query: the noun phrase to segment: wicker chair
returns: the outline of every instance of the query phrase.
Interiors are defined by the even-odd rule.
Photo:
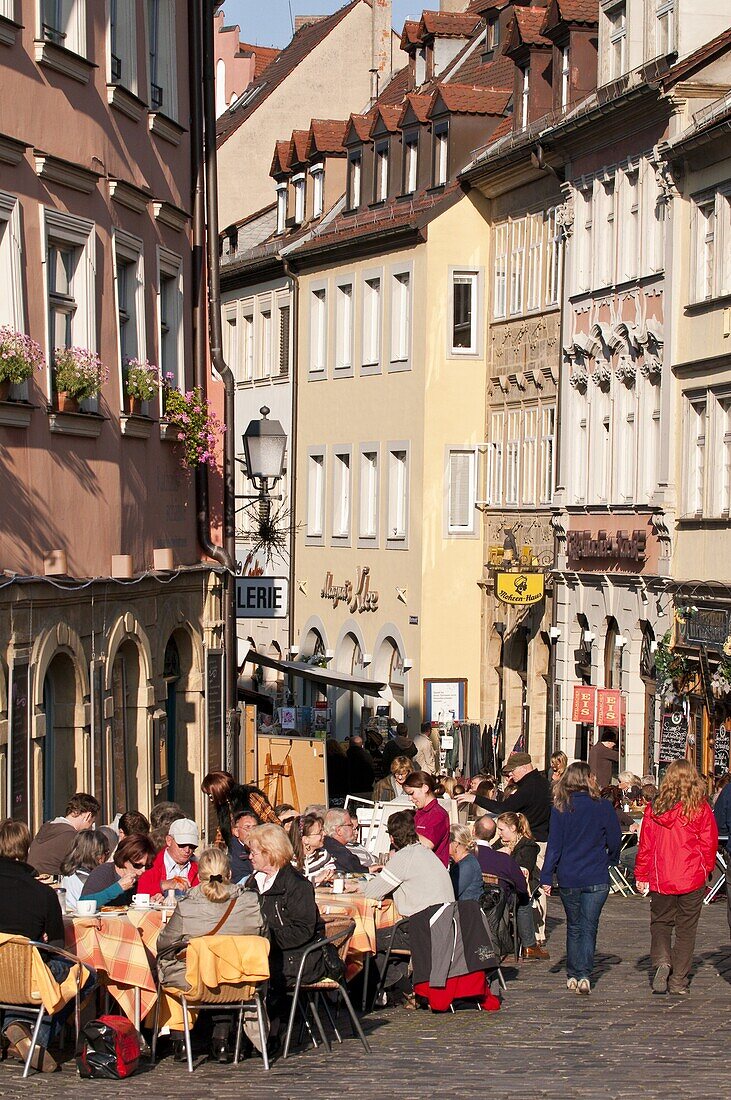
[[[343,980],[327,978],[311,983],[302,982],[302,977],[307,958],[314,952],[321,951],[326,944],[331,944],[335,947],[342,962],[346,961],[348,948],[355,929],[355,922],[351,919],[338,919],[327,922],[327,937],[310,946],[303,952],[294,989],[283,1054],[283,1059],[288,1058],[296,1013],[301,1013],[315,1047],[317,1043],[307,1021],[307,1011],[310,1010],[324,1046],[329,1052],[331,1048],[326,1035],[318,1009],[318,1003],[323,1005],[338,1043],[343,1042],[323,993],[337,992],[341,996],[349,1014],[354,1035],[358,1037],[367,1053],[371,1053],[371,1049],[366,1039]],[[300,1004],[300,998],[304,993],[305,1005]]]
[[[86,983],[81,980],[85,970],[94,981],[97,976],[93,968],[65,950],[18,936],[0,943],[0,1008],[4,1011],[21,1008],[35,1015],[30,1048],[24,1066],[23,1077],[28,1077],[43,1020],[51,1015],[39,1002],[40,996],[33,982],[33,955],[36,950],[43,956],[62,958],[80,966],[76,976],[75,1003],[75,1024],[77,1045],[80,1031],[80,996],[82,988]]]
[[[198,991],[184,991],[159,985],[151,1048],[151,1064],[155,1065],[162,992],[180,1001],[182,1009],[185,1046],[189,1073],[193,1072],[192,1048],[188,1012],[212,1010],[228,1007],[239,1010],[236,1028],[236,1040],[233,1064],[238,1064],[245,1009],[256,1010],[264,1067],[266,1071],[270,1069],[267,1050],[267,1034],[262,997],[263,982],[250,981],[232,984],[222,983],[214,989],[203,988]],[[233,940],[258,938],[260,937],[219,937]],[[206,937],[199,937],[197,942],[205,941]]]

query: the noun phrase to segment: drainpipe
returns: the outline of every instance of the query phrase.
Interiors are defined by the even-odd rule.
[[[299,276],[294,273],[287,258],[282,256],[282,262],[285,274],[290,280],[292,287],[292,335],[291,378],[292,382],[289,466],[290,489],[289,498],[289,581],[288,604],[288,644],[290,652],[294,642],[295,562],[296,540],[296,527],[295,523],[297,479],[298,393],[298,333],[300,294]]]

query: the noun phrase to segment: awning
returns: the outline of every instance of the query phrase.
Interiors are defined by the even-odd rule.
[[[250,649],[244,661],[262,665],[279,671],[286,675],[293,675],[312,682],[332,686],[364,696],[374,696],[388,699],[391,695],[390,689],[387,683],[303,663],[280,660]]]

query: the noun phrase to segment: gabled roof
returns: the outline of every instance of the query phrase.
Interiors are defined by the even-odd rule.
[[[260,76],[251,83],[236,103],[221,115],[217,121],[217,142],[219,146],[247,120],[253,113],[284,81],[294,70],[339,24],[362,0],[351,0],[345,6],[326,18],[301,27],[294,35],[290,42],[265,69]]]
[[[429,111],[430,116],[434,115],[437,98],[441,99],[448,111],[459,114],[502,115],[511,97],[512,93],[506,90],[498,91],[477,86],[472,86],[449,82],[450,83],[438,83],[435,96]]]
[[[480,22],[480,18],[476,13],[423,10],[419,27],[422,37],[428,36],[451,37],[470,37]]]
[[[373,109],[365,114],[351,114],[345,132],[344,143],[347,144],[354,140],[366,143],[370,140],[370,132],[374,114]]]
[[[385,105],[400,105],[410,86],[410,77],[409,66],[405,65],[401,70],[397,71],[390,81],[378,96],[378,103]]]
[[[312,119],[307,146],[307,159],[311,158],[314,154],[344,155],[346,151],[343,142],[348,123],[341,120],[322,120]]]
[[[731,49],[731,27],[691,54],[672,65],[663,77],[663,85],[667,87],[684,79],[703,66],[711,63]]]
[[[401,38],[400,47],[403,51],[407,51],[410,46],[418,45],[421,40],[420,29],[420,22],[415,20],[406,20],[404,23]]]
[[[482,51],[474,39],[458,54],[453,63],[446,68],[441,75],[442,81],[456,82],[476,86],[480,86],[497,90],[512,90],[514,85],[514,62],[501,53],[497,53],[492,60],[486,63],[482,61]]]
[[[394,133],[398,131],[399,124],[402,113],[402,108],[398,106],[391,106],[378,103],[373,109],[372,113],[373,117],[370,133],[372,135],[378,126],[379,122],[383,122],[383,127],[390,133]]]
[[[531,46],[535,48],[552,47],[552,41],[541,33],[546,16],[545,8],[531,8],[515,7],[514,16],[510,24],[506,42],[503,51],[508,56],[514,51],[523,46]]]
[[[544,34],[555,27],[560,23],[593,26],[598,24],[599,12],[599,0],[551,0],[548,5],[542,30]]]
[[[512,0],[472,0],[467,9],[469,13],[483,14],[502,10],[514,1]]]
[[[432,94],[421,94],[411,93],[406,96],[401,111],[399,123],[401,127],[410,109],[418,122],[425,123],[428,121],[428,112],[433,98]]]
[[[290,141],[276,141],[275,150],[270,172],[270,176],[282,175],[289,172],[290,168]]]
[[[289,151],[289,159],[290,167],[306,163],[307,157],[307,149],[309,137],[309,130],[294,130],[291,135]]]

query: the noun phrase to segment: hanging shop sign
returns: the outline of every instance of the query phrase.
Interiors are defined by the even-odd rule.
[[[575,685],[573,691],[572,722],[579,724],[589,724],[594,725],[596,717],[596,700],[597,690],[595,686]]]
[[[730,743],[729,729],[725,723],[715,730],[714,739],[714,774],[717,776],[725,775],[729,769]]]
[[[684,759],[686,755],[686,749],[688,734],[688,717],[684,710],[676,710],[671,712],[665,712],[662,717],[659,759],[660,763],[667,763],[679,759]]]
[[[497,572],[495,578],[495,589],[497,597],[503,603],[514,606],[531,606],[543,600],[545,589],[545,580],[543,572]]]
[[[334,609],[341,603],[346,604],[350,613],[372,611],[376,611],[378,607],[379,592],[370,588],[370,567],[365,566],[356,568],[356,579],[354,584],[351,580],[345,580],[342,584],[334,585],[334,575],[330,572],[326,573],[325,582],[321,590],[321,597],[332,603]]]
[[[569,559],[612,559],[645,562],[647,550],[647,536],[646,531],[638,529],[631,532],[624,530],[613,532],[600,530],[594,535],[590,530],[572,531],[567,532],[567,555]]]
[[[612,689],[598,689],[597,694],[597,716],[596,721],[598,726],[619,729],[624,726],[625,702],[620,691]]]
[[[237,618],[283,618],[287,617],[288,601],[288,579],[283,577],[247,577],[236,577],[236,608]]]
[[[692,615],[679,615],[676,620],[677,642],[681,646],[694,649],[704,646],[713,651],[721,651],[731,630],[731,624],[729,612],[722,608],[697,607]]]

